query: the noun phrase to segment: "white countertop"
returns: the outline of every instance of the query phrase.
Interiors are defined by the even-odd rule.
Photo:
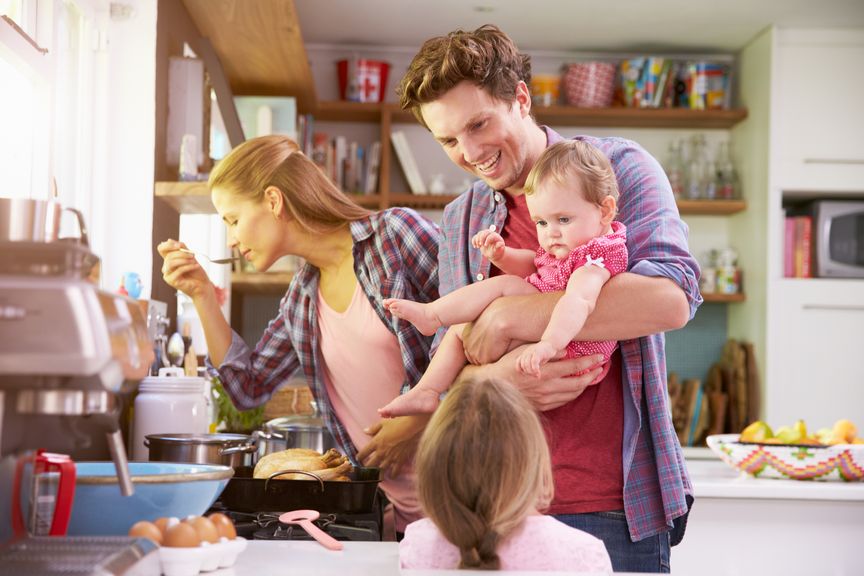
[[[250,541],[247,548],[239,557],[234,567],[205,573],[209,576],[284,576],[288,574],[301,574],[305,576],[397,576],[401,574],[416,576],[451,576],[488,575],[489,571],[449,570],[433,571],[399,570],[398,544],[394,542],[344,542],[344,550],[336,552],[329,551],[316,542],[306,541],[281,542],[267,541]],[[554,576],[560,572],[514,571],[506,573],[513,576]]]
[[[864,482],[846,482],[838,480],[815,481],[804,481],[768,478],[756,478],[735,470],[716,458],[696,459],[688,458],[687,463],[696,498],[704,497],[709,498],[782,499],[846,501],[864,502]]]
[[[344,542],[344,550],[337,552],[329,551],[316,542],[302,541],[291,542],[249,541],[247,549],[242,553],[234,567],[207,573],[212,576],[283,576],[287,573],[320,576],[397,576],[401,574],[416,576],[453,576],[454,571],[401,571],[399,567],[398,544],[394,542]],[[820,481],[802,481],[754,478],[737,472],[716,458],[697,458],[687,460],[697,498],[783,500],[864,502],[864,482]],[[552,572],[526,572],[511,572],[515,576],[555,576]],[[691,567],[674,573],[683,576],[701,574],[702,568],[694,572]],[[459,571],[458,574],[471,575],[489,574],[481,571]]]

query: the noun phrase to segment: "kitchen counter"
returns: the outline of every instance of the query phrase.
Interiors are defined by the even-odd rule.
[[[681,576],[733,576],[756,575],[811,576],[860,574],[864,564],[858,551],[864,539],[864,483],[828,482],[802,482],[790,480],[758,479],[740,474],[715,458],[687,460],[696,496],[683,543],[672,549],[672,573]],[[210,576],[281,576],[285,574],[313,574],[317,576],[399,576],[398,544],[391,542],[346,542],[343,552],[331,552],[314,542],[250,541],[234,567],[211,572]],[[404,573],[428,576],[454,576],[454,571],[404,571]],[[509,572],[515,576],[555,576],[549,572]],[[485,574],[489,572],[461,571],[457,574]]]
[[[842,576],[864,573],[864,563],[860,551],[864,536],[864,482],[822,481],[802,481],[754,477],[738,472],[715,457],[693,459],[689,454],[687,462],[696,499],[690,514],[683,542],[672,549],[671,564],[673,574],[699,574],[703,576],[728,576],[750,574],[804,576],[827,574]]]
[[[489,575],[489,571],[447,570],[421,571],[413,570],[399,571],[398,544],[394,542],[345,542],[343,551],[336,552],[329,551],[316,542],[304,541],[285,542],[263,541],[250,541],[246,550],[242,553],[234,567],[204,573],[208,576],[284,576],[288,574],[298,574],[320,576],[397,576],[401,574],[423,576],[448,576]],[[563,572],[511,571],[505,573],[514,576],[554,576]],[[700,573],[692,572],[693,576]]]

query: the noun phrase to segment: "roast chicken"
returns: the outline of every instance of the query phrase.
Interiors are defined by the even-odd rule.
[[[322,480],[333,481],[348,481],[352,465],[348,459],[334,449],[330,449],[326,453],[322,454],[314,450],[297,448],[272,453],[265,456],[258,461],[253,472],[253,478],[267,479],[275,473],[287,470],[310,472]],[[292,473],[287,473],[273,477],[274,480],[315,480],[316,478],[308,474]]]

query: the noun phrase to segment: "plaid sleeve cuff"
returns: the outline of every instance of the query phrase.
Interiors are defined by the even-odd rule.
[[[698,287],[698,280],[694,275],[692,271],[674,263],[660,263],[648,260],[640,260],[628,271],[648,277],[664,277],[670,279],[680,286],[685,293],[687,297],[690,308],[690,320],[695,316],[696,311],[703,301],[701,294]]]

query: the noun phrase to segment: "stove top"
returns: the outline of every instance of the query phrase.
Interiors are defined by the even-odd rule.
[[[229,510],[217,502],[209,512],[222,512],[233,520],[238,535],[247,539],[260,540],[311,540],[313,539],[301,526],[285,524],[279,521],[279,517],[284,512],[241,512]],[[382,541],[382,510],[377,505],[375,511],[369,513],[355,514],[324,513],[313,523],[322,530],[339,541]]]

